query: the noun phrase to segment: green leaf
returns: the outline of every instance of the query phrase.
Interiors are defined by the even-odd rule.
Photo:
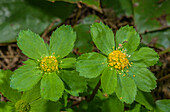
[[[147,109],[152,110],[153,110],[154,104],[153,98],[151,94],[150,93],[144,92],[138,90],[137,93],[135,100],[139,103],[145,106]]]
[[[108,9],[112,8],[118,17],[125,16],[123,15],[130,16],[131,16],[133,12],[133,8],[132,1],[130,0],[101,0],[102,4],[102,5],[105,9],[108,8]]]
[[[101,110],[102,108],[102,112],[114,112],[112,111],[117,112],[123,112],[124,110],[124,105],[115,95],[114,97],[112,96],[110,97],[108,98],[110,99],[108,99],[104,101],[103,100],[102,106]]]
[[[99,75],[98,77],[92,78],[86,78],[86,82],[87,82],[89,87],[93,89],[94,89],[100,80],[101,78]]]
[[[170,46],[169,42],[170,44],[170,29],[168,29],[164,30],[155,32],[147,33],[142,35],[142,43],[146,44],[147,45],[159,48],[163,48],[161,47],[165,48],[169,48]]]
[[[14,71],[14,73],[11,78],[10,86],[15,89],[18,89],[20,91],[24,91],[29,90],[35,85],[36,85],[41,78],[42,76],[41,70],[38,69],[35,63],[33,64],[29,64],[21,66],[21,67]]]
[[[159,57],[157,53],[152,49],[147,47],[143,47],[138,50],[140,51],[136,51],[129,59],[130,61],[143,62],[146,64],[144,65],[150,66],[154,66],[152,65],[156,64],[159,59]]]
[[[156,107],[155,112],[169,112],[170,108],[170,100],[168,99],[164,99],[162,100],[157,100],[156,103]]]
[[[40,59],[42,55],[43,56],[48,56],[48,51],[45,44],[43,39],[38,35],[29,30],[25,31],[20,31],[19,36],[17,40],[17,44],[24,54],[33,59]]]
[[[64,90],[64,86],[63,83],[59,77],[55,72],[51,72],[53,73],[48,73],[44,74],[44,75],[41,81],[41,95],[44,99],[54,101],[60,100],[58,99],[61,98],[63,94]]]
[[[60,74],[61,79],[65,82],[68,88],[68,92],[69,90],[71,95],[73,93],[79,94],[77,93],[81,93],[87,90],[87,84],[84,77],[80,76],[79,76],[78,72],[74,71],[69,71],[63,70],[61,76]]]
[[[101,22],[99,23],[94,23],[91,27],[91,33],[92,39],[97,47],[100,51],[107,55],[113,51],[112,47],[115,47],[114,36],[113,31],[112,33],[112,29],[111,29],[106,25],[105,25]]]
[[[100,18],[96,15],[89,15],[87,16],[81,20],[80,19],[80,24],[86,24],[90,25],[94,23],[95,23],[96,20],[100,20]],[[89,28],[89,30],[90,30],[90,29]]]
[[[135,104],[134,108],[133,108],[129,110],[124,112],[140,112],[141,105],[139,104]],[[142,110],[141,112],[143,112]]]
[[[0,70],[0,91],[3,95],[4,96],[9,100],[15,103],[17,101],[21,98],[21,93],[17,92],[19,91],[14,90],[11,88],[10,87],[10,78],[13,73],[14,72],[12,72],[8,70],[4,71],[5,70]]]
[[[104,56],[98,53],[92,52],[94,53],[89,53],[81,55],[78,59],[76,66],[76,69],[79,73],[80,71],[80,76],[83,76],[87,78],[94,78],[100,75],[102,72],[107,66],[107,58]]]
[[[133,27],[134,26],[127,26],[129,25],[122,27],[116,32],[116,47],[118,47],[120,43],[121,44],[122,44],[125,49],[126,49],[128,54],[132,54],[137,48],[140,42],[140,37],[139,35]]]
[[[156,78],[152,72],[146,68],[136,67],[132,65],[133,66],[129,68],[129,73],[130,77],[134,80],[136,84],[139,89],[146,92],[150,92],[152,89],[156,88]],[[135,78],[134,76],[135,74]]]
[[[75,26],[74,29],[77,33],[77,38],[75,44],[75,48],[78,48],[78,52],[83,53],[92,51],[92,47],[93,48],[91,36],[89,30],[90,32],[90,24],[79,24]]]
[[[35,0],[11,0],[5,1],[7,0],[1,0],[0,5],[0,13],[1,11],[0,20],[0,43],[11,42],[17,41],[16,40],[16,38],[20,30],[27,30],[28,28],[34,32],[38,33],[36,34],[41,34],[50,24],[58,18],[59,21],[55,22],[54,27],[55,27],[65,20],[72,12],[74,8],[75,5],[66,3],[64,2],[60,2],[50,3],[49,1],[45,0]],[[60,10],[63,9],[65,10]]]
[[[116,70],[110,67],[107,67],[103,72],[101,78],[101,86],[105,93],[110,94],[112,94],[115,90],[117,86],[117,74]]]
[[[78,50],[78,52],[82,53],[91,52],[93,48],[92,38],[90,34],[90,28],[91,24],[92,24],[97,20],[99,20],[99,17],[95,15],[91,15],[87,16],[84,18],[80,20],[80,24],[79,24],[75,26],[74,27],[75,32],[76,30],[77,36],[75,44],[75,48],[79,49]]]
[[[128,103],[126,104],[131,104],[135,99],[137,89],[134,81],[132,80],[134,79],[132,79],[126,75],[127,76],[118,75],[118,82],[116,90],[116,94],[119,99],[123,102]]]
[[[60,112],[60,110],[62,107],[62,105],[59,101],[55,102],[48,101],[41,98],[35,101],[30,104],[31,108],[31,110],[29,111],[34,112]]]
[[[71,26],[66,25],[68,26],[63,25],[56,29],[57,30],[53,32],[51,37],[50,40],[50,48],[51,54],[54,53],[55,53],[55,56],[60,56],[58,57],[62,58],[68,55],[73,49],[75,40],[76,40],[76,34],[71,27]]]
[[[170,1],[168,0],[161,1],[149,0],[133,0],[134,8],[134,17],[135,25],[137,29],[140,33],[144,33],[146,31],[154,31],[167,28],[170,26],[170,6],[169,8]]]
[[[4,102],[0,102],[0,112],[15,112],[14,109],[14,107],[10,105],[7,104],[9,103]]]
[[[40,82],[37,84],[31,89],[27,91],[23,92],[23,94],[21,99],[29,103],[31,103],[40,98],[41,97],[40,92]]]
[[[75,58],[63,58],[65,59],[61,59],[59,63],[59,68],[75,68],[76,60]]]

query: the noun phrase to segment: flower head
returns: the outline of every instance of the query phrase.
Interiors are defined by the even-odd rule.
[[[40,67],[42,71],[47,72],[54,72],[58,70],[58,62],[55,56],[47,56],[43,58],[42,58],[40,62]]]
[[[30,111],[30,107],[29,103],[23,100],[20,100],[15,103],[15,107],[17,111],[18,112],[29,112]]]
[[[110,53],[109,52],[108,59],[108,65],[115,68],[115,69],[119,70],[123,70],[124,68],[128,68],[128,67],[130,64],[128,58],[128,56],[125,51],[124,51],[120,49],[118,50],[116,50]]]

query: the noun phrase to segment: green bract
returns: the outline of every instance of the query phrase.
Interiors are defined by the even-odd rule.
[[[117,96],[122,102],[131,103],[135,100],[135,97],[137,92],[137,88],[141,90],[141,91],[148,92],[156,87],[156,79],[153,73],[149,71],[146,67],[152,66],[153,65],[158,61],[159,57],[156,52],[152,49],[147,47],[143,47],[138,50],[140,51],[136,51],[140,42],[140,37],[133,27],[128,26],[128,25],[119,29],[116,34],[116,36],[114,39],[114,35],[111,29],[107,26],[102,23],[94,23],[91,27],[91,32],[92,38],[94,42],[97,47],[103,54],[92,52],[94,53],[88,53],[81,55],[78,59],[76,66],[77,71],[80,72],[80,76],[83,76],[87,78],[94,78],[100,75],[101,75],[101,86],[104,92],[105,93],[109,94],[113,94],[115,92]]]
[[[77,72],[74,71],[68,71],[71,70],[76,67],[74,67],[74,63],[76,62],[76,58],[63,58],[66,56],[71,52],[74,46],[74,43],[76,39],[76,34],[71,27],[72,26],[64,26],[64,25],[60,27],[55,31],[53,33],[50,40],[50,45],[45,44],[42,38],[38,35],[34,33],[29,30],[25,31],[21,31],[17,40],[17,43],[22,52],[30,58],[25,62],[25,65],[21,66],[19,69],[15,70],[14,75],[12,75],[10,84],[12,88],[17,89],[20,91],[24,91],[29,90],[40,81],[41,95],[41,96],[45,99],[56,101],[63,96],[62,95],[65,89],[63,81],[61,79],[61,75],[64,73],[71,74],[70,76]],[[79,76],[78,75],[77,80],[84,78]],[[80,89],[81,91],[78,90],[78,93],[83,91],[81,87]],[[67,82],[68,79],[62,79]],[[85,80],[82,81],[85,83]],[[86,87],[86,84],[83,85]]]

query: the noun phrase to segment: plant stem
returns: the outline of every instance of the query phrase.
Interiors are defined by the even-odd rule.
[[[95,96],[95,95],[97,92],[101,84],[101,80],[100,79],[94,90],[93,91],[93,92],[89,98],[87,99],[87,103],[88,102],[92,101]]]

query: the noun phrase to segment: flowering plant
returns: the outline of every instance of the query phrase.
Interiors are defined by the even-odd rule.
[[[107,26],[100,22],[101,23],[94,23],[91,27],[91,35],[94,42],[97,47],[101,52],[102,53],[95,53],[97,52],[82,54],[78,59],[76,66],[77,71],[80,72],[80,76],[83,76],[87,78],[95,78],[101,75],[101,86],[104,92],[108,94],[112,94],[115,92],[117,96],[122,102],[131,103],[135,100],[136,94],[138,89],[145,92],[150,92],[150,90],[155,88],[156,86],[156,79],[153,73],[148,70],[147,67],[154,65],[158,60],[159,58],[158,54],[152,49],[147,47],[143,47],[138,50],[138,46],[140,42],[140,38],[139,34],[135,31],[133,27],[126,26],[119,29],[116,34],[115,39],[113,33],[111,29]]]
[[[76,37],[76,33],[72,30],[71,26],[65,26],[63,25],[55,31],[52,35],[50,39],[50,44],[49,46],[43,42],[43,39],[39,36],[29,30],[25,31],[21,31],[17,40],[17,43],[19,47],[25,55],[27,55],[30,59],[24,62],[26,64],[14,71],[14,75],[12,75],[11,80],[11,87],[20,91],[25,91],[29,90],[34,86],[40,81],[40,91],[42,97],[49,100],[56,101],[60,98],[62,97],[64,90],[70,93],[77,94],[80,92],[85,91],[83,90],[87,88],[77,88],[80,86],[68,81],[68,77],[73,77],[71,78],[77,77],[73,80],[80,81],[81,81],[82,85],[86,85],[86,83],[83,77],[79,77],[77,73],[73,70],[76,59],[74,58],[63,58],[66,56],[72,51]],[[69,88],[65,89],[63,81],[66,83]],[[74,91],[70,90],[74,87]]]

